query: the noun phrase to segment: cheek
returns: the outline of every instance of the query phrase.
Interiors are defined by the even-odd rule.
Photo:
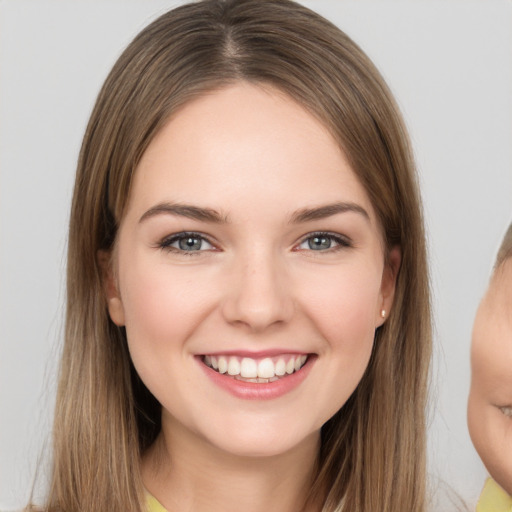
[[[338,274],[325,281],[322,292],[315,293],[309,305],[309,318],[314,319],[316,330],[322,335],[323,341],[320,345],[319,359],[323,361],[321,368],[321,383],[318,387],[333,390],[314,399],[322,401],[323,422],[337,412],[346,402],[358,385],[367,367],[372,352],[376,325],[375,313],[379,305],[380,277],[378,269],[374,272],[358,272],[354,270]]]
[[[125,325],[129,352],[136,371],[147,387],[164,407],[177,411],[187,408],[187,389],[192,389],[195,385],[192,377],[189,339],[208,313],[211,302],[209,288],[198,286],[198,282],[185,272],[170,272],[168,267],[160,262],[153,263],[143,259],[132,258],[127,264],[125,273],[120,272],[121,295],[125,311]],[[169,389],[174,390],[169,396]]]
[[[495,407],[490,405],[480,408],[481,415],[478,419],[479,427],[474,428],[473,439],[475,446],[482,460],[494,479],[510,494],[512,493],[512,460],[509,455],[512,450],[512,418],[506,417],[500,410]]]
[[[310,303],[310,316],[315,319],[318,329],[328,342],[332,350],[362,350],[366,352],[364,345],[372,345],[376,326],[376,312],[379,308],[381,279],[378,269],[374,271],[352,269],[348,269],[334,274],[324,281],[324,285],[316,288]]]
[[[149,334],[169,334],[175,332],[187,333],[187,326],[192,326],[194,318],[198,317],[209,301],[209,288],[200,284],[206,280],[199,277],[197,272],[177,271],[170,272],[166,265],[157,256],[151,258],[149,262],[134,259],[126,264],[127,271],[121,272],[120,279],[123,286],[121,290],[122,301],[125,309],[127,329],[134,330],[144,329]]]
[[[159,260],[157,256],[148,261],[142,257],[138,259],[133,257],[126,261],[124,267],[120,265],[121,296],[125,313],[125,325],[130,352],[135,365],[140,373],[144,372],[143,367],[153,370],[161,368],[164,373],[167,363],[173,361],[177,363],[185,357],[186,341],[208,313],[212,300],[210,288],[198,284],[205,281],[190,272],[172,272]]]

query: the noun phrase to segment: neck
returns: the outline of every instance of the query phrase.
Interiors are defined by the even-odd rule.
[[[247,512],[266,512],[270,511],[291,512],[302,511],[314,477],[320,440],[319,432],[312,435],[301,444],[288,452],[270,456],[248,457],[228,453],[213,446],[206,440],[197,436],[181,425],[164,425],[159,437],[145,455],[142,462],[142,472],[144,483],[149,492],[170,512],[233,512],[243,510]],[[308,504],[308,512],[321,509]]]

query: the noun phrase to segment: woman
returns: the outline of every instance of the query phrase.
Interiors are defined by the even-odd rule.
[[[333,25],[307,9],[288,1],[206,1],[175,8],[141,32],[118,60],[102,88],[86,132],[79,161],[70,222],[66,335],[54,425],[54,466],[47,505],[48,510],[221,510],[425,510],[425,400],[430,349],[429,293],[420,200],[408,140],[398,109],[378,72],[359,48]]]

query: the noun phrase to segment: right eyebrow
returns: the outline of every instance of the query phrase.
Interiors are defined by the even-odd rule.
[[[139,223],[155,216],[164,214],[183,217],[206,222],[220,224],[224,224],[228,222],[227,216],[220,213],[213,209],[184,204],[166,202],[162,202],[150,208],[143,214],[139,220]]]

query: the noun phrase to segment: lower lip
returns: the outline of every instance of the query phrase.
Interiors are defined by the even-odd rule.
[[[316,358],[315,356],[309,355],[307,360],[300,370],[296,371],[292,374],[281,378],[273,382],[263,383],[254,383],[237,380],[226,374],[222,374],[205,365],[200,357],[197,358],[200,365],[205,373],[215,384],[228,392],[232,395],[238,398],[248,400],[269,400],[278,398],[294,390],[304,381],[312,367]]]

